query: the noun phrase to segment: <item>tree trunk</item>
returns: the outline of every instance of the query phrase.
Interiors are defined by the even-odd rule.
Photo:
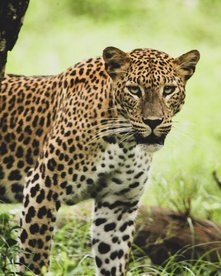
[[[7,60],[7,52],[13,49],[14,46],[17,40],[19,32],[22,26],[25,13],[28,7],[29,1],[30,0],[1,0],[0,3],[0,83],[3,76],[4,78],[5,67]]]

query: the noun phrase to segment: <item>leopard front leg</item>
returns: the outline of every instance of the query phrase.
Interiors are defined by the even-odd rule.
[[[97,270],[97,275],[114,276],[125,276],[126,274],[130,250],[133,239],[134,231],[134,222],[136,217],[138,201],[137,200],[131,201],[122,200],[116,196],[108,197],[96,201],[94,215],[94,219],[92,229],[92,240],[93,248]]]
[[[58,199],[58,195],[51,187],[53,181],[53,177],[47,176],[41,173],[42,166],[30,172],[26,186],[24,190],[24,197],[21,221],[21,255],[20,259],[21,269],[21,273],[31,270],[38,275],[44,275],[43,271],[47,271],[49,265],[49,261],[52,236],[53,236],[54,224],[56,220],[56,214],[60,204]]]

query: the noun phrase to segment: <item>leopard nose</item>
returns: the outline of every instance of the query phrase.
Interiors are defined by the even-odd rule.
[[[154,129],[159,125],[161,124],[163,120],[162,118],[157,118],[159,119],[143,119],[143,122],[147,125],[153,130]]]

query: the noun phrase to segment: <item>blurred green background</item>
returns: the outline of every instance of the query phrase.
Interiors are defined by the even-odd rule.
[[[217,0],[128,0],[65,0],[61,1],[53,0],[36,1],[31,0],[19,38],[18,42],[8,57],[7,72],[30,75],[39,74],[56,74],[77,62],[88,57],[101,55],[103,49],[108,46],[115,46],[127,51],[140,47],[155,48],[166,52],[175,57],[193,49],[198,49],[201,54],[201,59],[197,67],[195,74],[188,84],[186,102],[181,113],[175,117],[174,128],[167,140],[164,149],[155,154],[151,184],[145,194],[143,199],[146,204],[157,204],[175,209],[184,207],[182,202],[190,197],[192,204],[192,214],[202,217],[210,218],[221,223],[221,191],[215,183],[212,177],[212,171],[216,169],[221,176],[221,90],[221,34],[221,1]]]

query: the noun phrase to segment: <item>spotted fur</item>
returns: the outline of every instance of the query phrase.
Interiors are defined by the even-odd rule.
[[[139,49],[126,53],[114,47],[107,47],[103,53],[103,57],[95,58],[77,64],[61,74],[54,76],[27,77],[23,76],[6,75],[1,85],[0,120],[0,200],[6,202],[23,202],[21,222],[21,246],[24,252],[20,259],[22,272],[26,266],[38,275],[42,274],[42,266],[48,268],[51,243],[57,211],[62,203],[71,205],[88,198],[95,198],[95,204],[92,231],[92,241],[98,275],[113,275],[119,276],[126,275],[128,260],[134,232],[134,224],[139,201],[147,181],[153,152],[163,146],[164,140],[171,128],[173,115],[179,111],[184,102],[186,81],[192,76],[199,58],[199,51],[193,50],[175,59],[163,52],[151,49]]]

